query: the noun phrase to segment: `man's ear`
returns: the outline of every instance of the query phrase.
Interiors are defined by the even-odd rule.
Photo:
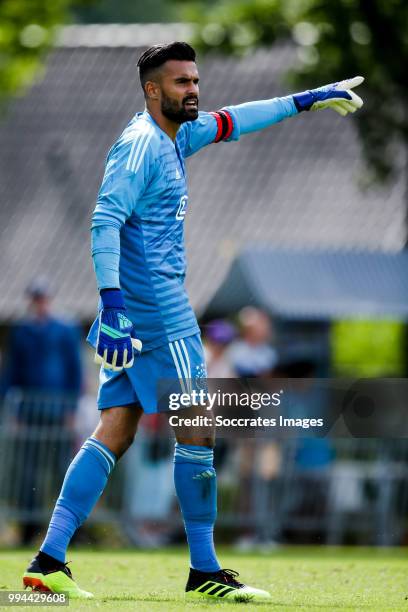
[[[148,99],[155,100],[159,99],[160,93],[160,87],[158,83],[154,81],[147,81],[145,84],[145,94]]]

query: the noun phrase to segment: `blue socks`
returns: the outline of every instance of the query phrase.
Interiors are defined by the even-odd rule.
[[[56,504],[45,539],[40,550],[45,553],[64,563],[66,551],[71,538],[76,530],[88,516],[105,488],[108,478],[116,463],[116,457],[104,444],[94,438],[90,437],[84,444],[68,468],[59,497]]]
[[[216,475],[213,465],[213,449],[206,447],[176,444],[174,462],[174,477],[176,490],[183,516],[189,546],[192,567],[203,572],[214,572],[220,569],[214,548],[213,537],[213,530],[216,517]],[[41,551],[64,563],[66,550],[75,531],[88,516],[105,488],[108,478],[116,463],[115,455],[102,443],[91,436],[84,444],[72,462],[66,474],[60,495],[57,501]]]
[[[212,448],[180,444],[176,443],[174,461],[174,476],[175,486],[183,517],[190,551],[191,567],[204,572],[217,572],[220,568],[215,552],[213,538],[213,530],[217,512],[216,501],[217,492],[216,483],[216,475],[213,465],[213,452]]]

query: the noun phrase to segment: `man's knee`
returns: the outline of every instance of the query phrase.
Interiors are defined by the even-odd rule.
[[[178,443],[182,444],[215,448],[215,436],[216,432],[214,424],[214,416],[211,410],[205,410],[204,412],[202,406],[194,406],[194,407],[183,410],[181,415],[183,418],[183,426],[177,426],[172,425],[175,436]],[[194,421],[198,417],[205,417],[200,425],[194,426],[190,426],[190,423]],[[168,416],[169,417],[175,413],[169,413]],[[188,425],[184,425],[184,423],[188,423]]]
[[[210,435],[206,437],[195,437],[194,434],[186,436],[187,435],[178,435],[176,431],[176,439],[179,444],[187,445],[200,446],[212,448],[216,447],[215,446],[215,434],[212,436]]]
[[[113,433],[102,426],[96,430],[93,436],[108,447],[118,460],[128,449],[134,441],[135,432],[117,432]]]
[[[138,422],[142,413],[141,409],[136,406],[126,406],[106,409],[102,412],[100,422],[93,435],[110,449],[118,459],[123,455],[133,442],[137,429]]]

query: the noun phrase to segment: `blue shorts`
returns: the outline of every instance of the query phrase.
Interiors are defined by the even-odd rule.
[[[171,382],[171,392],[184,393],[189,393],[192,388],[201,388],[207,377],[204,354],[200,333],[174,341],[155,349],[145,352],[135,358],[133,366],[117,373],[100,367],[100,383],[98,395],[98,409],[135,404],[142,408],[145,413],[150,414],[169,410],[168,399],[163,391],[165,385],[166,389]]]

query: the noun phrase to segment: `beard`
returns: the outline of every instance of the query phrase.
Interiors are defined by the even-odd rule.
[[[182,100],[181,106],[178,101],[167,96],[163,93],[161,105],[161,111],[166,118],[178,124],[181,124],[188,121],[192,121],[198,119],[198,97],[194,96],[188,96]],[[189,100],[193,100],[197,101],[197,108],[189,108],[186,104]]]

